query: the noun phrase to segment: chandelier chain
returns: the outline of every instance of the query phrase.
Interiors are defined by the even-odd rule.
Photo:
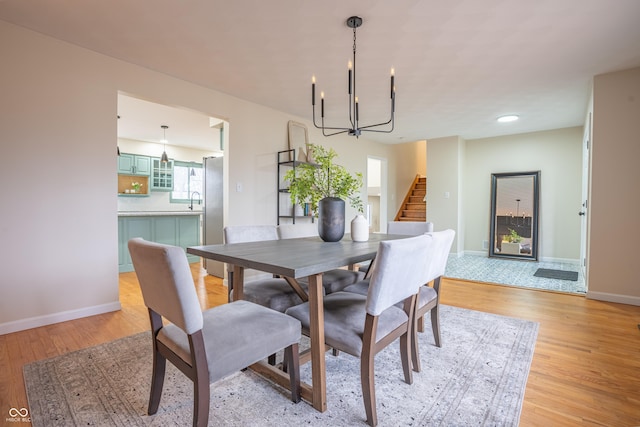
[[[356,50],[356,29],[354,26],[353,31],[353,52],[355,56]]]

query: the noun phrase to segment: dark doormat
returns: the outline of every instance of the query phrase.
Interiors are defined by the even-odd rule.
[[[547,269],[539,268],[534,274],[534,276],[539,277],[553,279],[565,280],[578,281],[578,272],[552,269]]]

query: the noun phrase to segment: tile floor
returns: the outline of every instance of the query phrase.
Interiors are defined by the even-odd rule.
[[[450,256],[446,268],[445,277],[455,278],[530,288],[581,294],[587,293],[583,275],[578,265],[565,263],[524,261],[516,260],[493,258],[475,255],[465,255],[461,257]],[[577,281],[551,279],[535,277],[534,273],[539,268],[554,269],[580,272]]]

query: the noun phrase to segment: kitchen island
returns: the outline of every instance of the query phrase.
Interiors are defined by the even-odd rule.
[[[146,240],[182,247],[185,251],[187,247],[200,245],[201,239],[201,211],[118,211],[118,252],[119,272],[129,272],[134,270],[127,244],[131,238],[140,237]],[[199,261],[199,256],[187,255],[190,263]]]

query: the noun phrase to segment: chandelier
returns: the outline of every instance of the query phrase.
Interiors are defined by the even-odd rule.
[[[353,16],[347,19],[346,23],[348,27],[353,29],[353,60],[348,62],[348,90],[349,120],[351,127],[335,127],[325,126],[324,117],[324,92],[321,92],[321,101],[320,114],[321,118],[320,125],[316,123],[315,100],[315,76],[312,77],[312,105],[313,123],[316,128],[321,129],[324,136],[331,136],[344,133],[353,136],[359,137],[362,132],[370,132],[389,133],[393,131],[394,127],[395,96],[394,73],[394,68],[391,69],[390,84],[390,118],[385,122],[364,126],[360,126],[359,113],[359,102],[356,90],[356,29],[361,26],[363,22],[362,18],[357,16]],[[390,129],[374,129],[372,128],[390,125]]]

